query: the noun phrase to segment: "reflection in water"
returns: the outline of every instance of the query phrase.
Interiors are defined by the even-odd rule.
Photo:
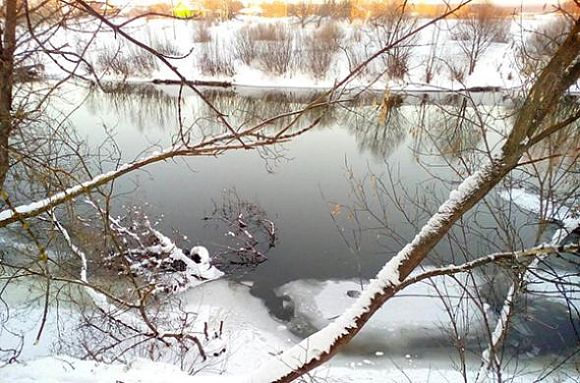
[[[204,95],[219,111],[227,111],[227,116],[230,122],[240,129],[246,128],[269,121],[262,130],[262,134],[273,134],[290,125],[288,132],[297,132],[309,127],[316,121],[315,129],[322,129],[330,126],[340,119],[338,115],[342,114],[340,107],[320,107],[310,108],[299,114],[295,113],[304,109],[317,98],[317,94],[267,93],[263,93],[259,97],[251,96],[243,96],[232,90],[219,90],[214,89],[204,91]],[[203,116],[195,122],[196,126],[201,128],[205,135],[218,133],[224,128],[212,114],[210,107],[203,103],[195,103],[190,106],[194,115]]]
[[[367,151],[379,158],[385,158],[404,141],[409,131],[410,123],[405,112],[409,112],[403,105],[403,99],[398,96],[385,96],[380,105],[370,106],[359,105],[356,113],[349,113],[346,117],[345,125],[355,136],[359,147],[361,151]],[[412,105],[410,109],[416,109]]]
[[[489,128],[477,117],[482,115],[481,110],[474,107],[478,102],[487,101],[483,95],[477,100],[459,95],[422,94],[418,97],[393,94],[365,93],[355,95],[345,94],[330,105],[305,109],[302,113],[297,113],[319,98],[321,94],[311,91],[282,92],[278,91],[239,91],[230,89],[204,88],[201,93],[223,115],[233,127],[241,130],[268,121],[262,130],[261,134],[274,134],[285,128],[292,134],[313,126],[315,130],[338,126],[344,128],[355,136],[359,149],[370,153],[379,160],[386,158],[410,136],[416,152],[424,154],[443,155],[449,159],[464,156],[481,146],[482,130]],[[224,133],[226,129],[207,103],[202,102],[198,97],[184,96],[180,100],[175,86],[171,88],[148,85],[123,84],[105,87],[105,95],[96,86],[90,89],[87,106],[92,113],[104,110],[115,110],[118,115],[126,117],[142,130],[163,128],[169,125],[177,125],[177,110],[181,102],[183,126],[197,139]]]
[[[124,116],[133,124],[137,126],[142,130],[153,129],[157,129],[164,130],[168,121],[176,120],[178,105],[178,99],[172,96],[155,86],[151,85],[134,85],[126,83],[121,83],[112,85],[104,84],[103,87],[104,92],[95,86],[90,87],[87,102],[87,106],[90,111],[96,114],[103,110],[114,111],[120,116]]]
[[[420,141],[423,137],[428,137],[428,141],[432,142],[432,149],[429,154],[439,156],[443,156],[448,159],[462,157],[478,148],[482,137],[482,129],[476,120],[477,112],[469,109],[467,98],[460,98],[455,102],[428,112],[428,117],[424,119],[419,127],[417,135]]]
[[[265,127],[264,134],[277,132],[290,124],[289,132],[296,132],[318,122],[312,132],[285,145],[294,161],[288,166],[281,166],[274,174],[263,171],[263,159],[247,152],[231,152],[219,158],[199,158],[167,165],[159,164],[147,169],[150,179],[141,179],[140,191],[145,199],[171,218],[170,223],[196,241],[188,245],[207,244],[216,253],[215,243],[223,243],[223,238],[216,238],[215,229],[210,233],[201,218],[212,212],[210,201],[231,186],[258,203],[279,226],[279,241],[264,263],[251,276],[254,282],[253,293],[265,299],[271,310],[278,302],[282,312],[286,305],[272,296],[273,288],[291,280],[310,278],[324,279],[361,277],[368,278],[404,243],[441,199],[449,195],[449,184],[431,182],[435,179],[424,171],[424,165],[431,172],[443,161],[437,171],[443,180],[457,181],[458,177],[449,168],[450,163],[473,166],[480,160],[484,133],[492,148],[510,121],[496,115],[509,113],[503,105],[493,101],[489,105],[461,96],[431,95],[409,96],[401,100],[380,94],[366,94],[351,101],[347,93],[341,102],[328,107],[309,109],[298,118],[286,114],[303,108],[320,95],[310,92],[272,92],[240,90],[205,89],[203,94],[228,120],[234,128],[243,129],[280,115],[286,116],[270,121]],[[224,129],[208,106],[186,91],[182,100],[178,99],[179,87],[147,87],[141,92],[138,87],[117,89],[108,94],[93,93],[92,111],[108,111],[112,106],[119,115],[126,114],[141,133],[146,125],[169,126],[166,132],[146,132],[161,143],[164,136],[174,134],[177,127],[176,110],[179,102],[182,108],[183,124],[192,136],[207,137],[222,133]],[[404,186],[411,190],[420,190],[421,206],[414,206],[411,199],[398,213],[395,199],[385,199],[385,193],[376,196],[385,202],[383,213],[391,231],[401,233],[400,241],[377,235],[377,230],[364,232],[360,245],[360,257],[355,260],[337,233],[336,226],[329,216],[328,201],[347,202],[354,194],[343,179],[345,157],[357,173],[375,170],[377,176],[371,190],[381,191],[379,181],[385,181],[385,189],[399,191]],[[496,239],[484,238],[494,223],[486,212],[480,212],[476,219],[482,239],[464,244],[464,253],[457,246],[462,237],[439,246],[428,261],[457,262],[478,255]],[[124,126],[126,144],[119,146],[126,152],[139,138],[129,123]],[[387,158],[399,186],[379,178],[385,175]],[[352,222],[354,215],[345,213],[336,221],[341,217]],[[188,172],[190,164],[197,173]],[[405,223],[405,213],[411,222]]]

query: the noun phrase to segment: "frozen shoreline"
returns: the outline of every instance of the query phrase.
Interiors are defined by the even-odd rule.
[[[372,26],[339,22],[335,24],[342,34],[340,48],[332,52],[327,70],[323,73],[311,73],[309,66],[304,63],[291,65],[285,73],[275,74],[256,59],[247,64],[234,53],[238,34],[245,28],[273,24],[274,20],[258,18],[250,20],[235,20],[206,25],[209,41],[199,41],[195,34],[203,25],[198,21],[166,20],[153,19],[136,22],[124,31],[134,38],[159,49],[169,49],[176,52],[165,56],[166,65],[136,49],[121,38],[115,40],[108,29],[101,30],[87,52],[87,60],[99,70],[99,81],[107,82],[152,83],[180,83],[182,78],[200,86],[210,86],[263,89],[329,91],[336,83],[349,76],[354,65],[346,49],[362,60],[383,47],[368,36],[373,33]],[[517,56],[517,46],[536,28],[550,21],[550,17],[527,20],[521,26],[518,19],[512,22],[510,35],[505,42],[493,42],[479,59],[473,72],[464,74],[458,79],[451,67],[465,65],[465,57],[452,38],[453,20],[430,25],[415,36],[406,72],[398,78],[383,74],[376,77],[377,66],[383,65],[384,56],[379,56],[365,69],[352,77],[341,89],[367,90],[373,92],[419,93],[426,92],[521,92],[533,79],[523,72]],[[286,20],[277,20],[295,29],[296,38],[292,60],[299,61],[310,51],[300,45],[317,30],[311,26],[300,28]],[[141,58],[149,63],[146,68],[131,67],[121,69],[103,64],[107,56],[119,51],[122,56],[115,65]],[[45,62],[45,76],[57,79],[62,78],[70,68],[65,63],[60,67],[51,62]],[[73,34],[63,35],[56,36],[64,43],[73,46],[83,43]],[[431,75],[427,77],[426,72],[434,51],[441,62],[433,66]],[[96,82],[93,72],[86,72],[82,68],[76,73]],[[570,89],[570,94],[580,94],[580,88],[578,84]],[[208,59],[212,62],[214,74],[205,67]],[[211,50],[214,43],[221,49],[216,53]],[[418,20],[420,26],[429,20]],[[435,33],[438,37],[436,41],[432,40]]]
[[[358,86],[345,87],[346,91],[359,90],[366,92],[371,92],[382,93],[387,92],[417,94],[424,93],[446,93],[469,92],[473,93],[496,92],[506,92],[521,89],[521,87],[503,88],[495,86],[480,86],[457,88],[446,88],[430,86],[412,85],[407,87],[401,86],[386,87],[380,86],[366,86],[360,85]],[[326,92],[334,89],[334,86],[327,84],[309,87],[302,84],[293,85],[291,84],[278,84],[274,82],[270,83],[255,84],[244,82],[213,80],[188,80],[188,83],[194,86],[207,87],[232,88],[253,88],[267,90],[293,90],[316,91]],[[180,85],[183,83],[178,80],[153,78],[149,80],[129,82],[134,84],[147,83],[170,85]]]
[[[288,330],[284,324],[272,318],[261,300],[252,296],[248,286],[223,280],[217,280],[182,293],[182,299],[189,309],[195,309],[205,320],[225,319],[225,339],[228,345],[228,352],[224,357],[207,365],[200,365],[193,377],[167,360],[152,361],[140,358],[132,359],[127,365],[116,363],[110,364],[78,359],[54,351],[52,343],[58,339],[58,329],[73,329],[75,315],[67,315],[68,321],[50,321],[40,344],[34,345],[32,337],[28,338],[22,363],[11,364],[2,368],[2,378],[11,383],[29,383],[34,382],[55,383],[64,381],[94,383],[121,381],[125,383],[181,382],[200,383],[241,382],[250,371],[258,368],[269,358],[299,341]],[[463,382],[463,375],[453,368],[453,352],[446,353],[445,348],[431,353],[404,351],[395,347],[395,349],[375,349],[364,352],[339,354],[329,363],[313,371],[314,376],[331,381],[382,382],[411,380],[415,382]],[[536,375],[532,372],[542,365],[542,360],[525,360],[529,368],[528,372],[519,370],[514,382],[527,382]],[[284,290],[305,293],[310,292],[311,281],[297,281],[288,285]],[[467,375],[470,381],[474,381],[479,359],[470,355]],[[405,321],[398,320],[389,322],[401,329],[407,325]],[[318,286],[351,288],[350,284],[331,284]],[[437,318],[429,318],[426,313],[425,320],[436,326]],[[561,382],[573,382],[572,375],[563,376]],[[19,326],[34,325],[20,321]],[[322,290],[332,295],[334,291]],[[341,294],[340,288],[336,292]]]

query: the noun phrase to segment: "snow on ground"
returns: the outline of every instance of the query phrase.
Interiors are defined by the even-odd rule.
[[[370,31],[368,25],[352,24],[341,22],[337,24],[344,34],[341,44],[345,49],[337,49],[324,76],[317,78],[310,72],[311,66],[304,62],[283,75],[278,75],[267,72],[256,63],[247,65],[233,55],[236,35],[242,28],[263,24],[288,23],[297,36],[308,36],[315,30],[314,23],[303,29],[290,19],[249,18],[215,23],[197,20],[141,19],[133,21],[122,29],[133,37],[157,49],[169,50],[168,56],[186,56],[181,59],[169,59],[172,65],[189,80],[204,80],[227,81],[236,86],[323,89],[330,88],[349,73],[349,61],[359,62],[382,47]],[[368,87],[379,90],[389,89],[402,90],[454,90],[474,87],[515,88],[525,83],[526,79],[520,72],[516,58],[517,44],[539,25],[546,22],[549,18],[514,20],[512,24],[512,40],[505,43],[493,43],[477,64],[474,73],[459,81],[454,76],[454,70],[464,66],[466,61],[457,43],[450,36],[455,24],[453,20],[442,22],[435,26],[429,26],[417,36],[409,62],[409,72],[401,79],[382,77],[375,83],[375,73],[355,77],[349,84],[351,88]],[[144,62],[140,57],[140,49],[127,42],[104,27],[98,34],[87,53],[88,61],[100,68],[99,74],[106,69],[102,59],[108,57],[117,59],[117,66],[123,67],[124,61]],[[159,62],[146,64],[144,69],[136,69],[138,65],[129,66],[129,73],[122,76],[106,70],[100,80],[115,80],[126,79],[135,82],[149,81],[153,79],[177,80],[178,76],[168,67]],[[232,66],[233,74],[218,73],[209,75],[201,70],[200,61],[212,46],[228,63],[220,66]],[[64,45],[81,49],[91,38],[90,34],[69,33],[65,30],[59,30],[53,41],[54,46]],[[51,76],[59,78],[64,76],[61,66],[72,69],[73,65],[55,55],[58,64],[45,59],[46,73]],[[426,81],[426,67],[432,54],[435,54],[432,80]],[[199,29],[208,29],[213,42],[199,42]],[[295,43],[296,60],[301,61],[304,55],[302,43]],[[95,22],[81,20],[83,29],[97,28]],[[379,57],[376,64],[371,65],[374,71],[385,66]],[[417,27],[429,21],[418,20]],[[120,23],[125,20],[120,17],[115,22]],[[359,36],[357,41],[352,39],[354,35]],[[118,48],[122,52],[116,56]],[[347,58],[347,50],[352,58]],[[439,37],[433,42],[433,36]]]
[[[22,365],[14,365],[3,368],[0,381],[14,383],[64,383],[68,382],[99,383],[121,382],[126,383],[162,383],[171,382],[194,383],[238,383],[244,380],[241,375],[214,375],[202,373],[191,376],[181,371],[177,367],[167,364],[153,362],[142,359],[137,360],[128,366],[117,364],[108,365],[61,356],[38,359]],[[451,370],[395,368],[378,370],[372,368],[371,361],[367,361],[363,367],[344,367],[319,369],[314,375],[323,381],[328,382],[399,382],[404,381],[437,383],[442,382],[464,382],[461,374]],[[526,382],[524,378],[513,382]]]
[[[184,383],[238,383],[243,382],[244,376],[231,374],[217,375],[209,374],[202,372],[192,376],[181,371],[176,367],[168,364],[152,362],[144,359],[137,360],[127,366],[118,364],[106,364],[80,360],[64,356],[37,359],[25,364],[7,366],[2,369],[2,375],[0,381],[12,383],[110,383],[114,382],[131,383],[165,383],[169,382]],[[394,383],[408,381],[416,383],[457,383],[464,382],[464,378],[461,373],[448,369],[426,368],[410,368],[406,365],[384,369],[373,368],[373,362],[365,359],[359,366],[343,367],[321,367],[311,374],[313,381],[321,381],[331,383],[344,383],[348,382],[367,383]],[[573,376],[560,375],[556,373],[550,381],[562,383],[571,383],[576,382]],[[533,380],[533,375],[523,375],[509,380],[514,383],[526,383]],[[467,375],[467,381],[475,381],[475,373],[470,371]]]
[[[224,280],[215,280],[188,290],[180,295],[184,312],[197,312],[196,329],[202,334],[204,323],[208,323],[210,335],[217,330],[223,320],[223,332],[220,344],[226,343],[227,349],[225,354],[217,358],[210,358],[206,363],[198,365],[196,369],[201,368],[201,373],[216,375],[222,373],[237,374],[246,373],[259,365],[266,359],[299,341],[281,324],[272,319],[262,301],[250,295],[249,287]],[[75,308],[60,302],[62,307],[50,306],[47,318],[40,340],[36,343],[36,337],[42,321],[43,310],[42,289],[35,287],[33,283],[13,283],[8,286],[7,296],[12,298],[8,303],[10,311],[0,310],[0,352],[18,346],[22,338],[23,348],[18,360],[26,364],[9,366],[1,370],[0,382],[5,383],[4,376],[20,376],[35,381],[46,381],[39,378],[39,372],[25,366],[30,363],[34,365],[48,363],[52,359],[64,359],[63,363],[55,363],[55,381],[96,382],[107,381],[105,377],[94,378],[86,380],[80,378],[96,369],[90,362],[79,362],[80,375],[69,365],[74,360],[58,353],[60,349],[59,337],[63,337],[69,342],[77,337],[76,331],[81,316]],[[155,380],[155,375],[141,374],[141,379],[146,378],[152,381],[160,381],[165,378],[161,372],[159,380]],[[106,369],[115,374],[125,370],[122,366],[114,366]],[[170,364],[172,355],[168,349],[167,356],[163,361]],[[128,377],[140,375],[134,370]],[[144,381],[132,379],[126,378],[130,381]],[[206,348],[207,354],[212,351]],[[52,376],[47,373],[47,379]],[[66,379],[59,380],[64,375]],[[10,382],[19,380],[6,380]]]
[[[19,318],[27,337],[22,363],[8,365],[0,369],[0,383],[30,383],[34,382],[53,383],[110,383],[118,381],[125,383],[183,382],[188,383],[238,383],[244,381],[246,375],[257,369],[270,357],[298,342],[283,324],[272,318],[261,300],[251,296],[248,286],[224,280],[211,281],[181,294],[187,309],[200,313],[200,321],[206,320],[214,327],[220,319],[224,321],[224,340],[228,346],[228,352],[216,362],[207,365],[192,376],[182,371],[175,365],[136,358],[127,365],[99,363],[79,360],[70,356],[59,354],[50,346],[57,338],[55,323],[55,312],[51,310],[47,327],[39,344],[34,345],[34,337],[38,328],[40,309],[26,321],[26,315]],[[387,348],[363,354],[355,355],[350,354],[340,355],[313,372],[314,377],[326,382],[399,382],[403,381],[424,382],[463,382],[463,376],[452,368],[452,355],[439,351],[423,356],[412,353],[390,356]],[[379,313],[380,320],[369,331],[377,335],[381,325],[388,329],[397,328],[396,332],[408,337],[413,334],[403,334],[403,328],[409,326],[415,331],[424,332],[434,328],[444,316],[435,301],[439,298],[394,298],[398,310],[389,310],[396,320],[387,319]],[[312,294],[308,301],[313,305],[319,305],[324,312],[322,322],[339,311],[332,302],[339,306],[347,303],[343,293],[357,289],[357,284],[351,281],[314,282],[310,281],[295,281],[281,288],[296,294]],[[530,376],[522,375],[513,382],[530,382]],[[62,311],[60,317],[74,318],[74,312]],[[398,354],[404,352],[395,341],[392,346]],[[478,361],[471,362],[472,371],[477,371]],[[415,293],[428,292],[428,287],[420,287]],[[468,381],[474,381],[474,372],[468,372]],[[574,380],[568,377],[559,381],[568,383]],[[15,300],[30,299],[24,294]],[[62,322],[59,330],[66,334]],[[447,286],[450,294],[453,290],[453,286]]]
[[[25,282],[21,280],[4,286],[5,290],[3,296],[4,303],[0,307],[0,356],[4,361],[14,355],[11,350],[20,350],[21,360],[31,360],[52,355],[55,349],[55,340],[60,336],[67,337],[79,317],[78,311],[73,310],[65,303],[61,302],[61,307],[56,311],[54,307],[50,308],[38,340],[36,340],[43,322],[44,309],[41,290],[31,282]]]
[[[89,361],[84,361],[65,356],[55,356],[42,358],[23,364],[6,366],[1,370],[2,374],[0,381],[8,383],[64,383],[68,382],[83,383],[112,383],[116,382],[131,383],[143,382],[152,383],[181,382],[202,383],[208,383],[231,382],[228,378],[217,375],[192,377],[175,366],[168,364],[152,362],[144,359],[136,360],[128,366],[117,364],[110,365]]]

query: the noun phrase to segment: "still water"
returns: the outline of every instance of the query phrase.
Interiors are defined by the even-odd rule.
[[[169,235],[183,248],[201,244],[217,255],[226,244],[225,233],[203,219],[219,204],[224,193],[233,190],[238,197],[258,205],[277,226],[278,242],[267,253],[268,260],[254,269],[241,269],[233,272],[231,278],[252,283],[252,294],[264,300],[274,316],[288,320],[282,301],[273,291],[291,280],[368,279],[413,236],[416,230],[465,174],[455,172],[449,165],[475,167],[481,159],[473,150],[484,148],[483,131],[489,148],[494,151],[511,117],[511,104],[500,94],[482,94],[469,101],[468,107],[461,97],[438,94],[417,94],[400,99],[372,93],[327,110],[316,127],[292,140],[263,151],[234,151],[215,157],[180,158],[152,165],[115,183],[115,206],[120,215],[128,204],[143,205],[151,218],[160,221],[160,230]],[[178,86],[129,86],[106,93],[78,86],[66,88],[60,102],[75,110],[70,122],[80,136],[96,147],[109,137],[113,138],[125,162],[170,145],[179,131],[178,112],[180,107],[183,126],[191,128],[194,138],[201,139],[224,131],[198,96],[185,92],[180,103]],[[235,90],[204,90],[205,95],[235,127],[252,125],[266,118],[299,108],[316,96],[307,91],[275,92],[247,88]],[[481,206],[466,217],[473,235],[443,242],[425,264],[445,264],[461,261],[503,249],[494,229],[495,223],[486,206]],[[307,113],[295,129],[307,127],[319,114]],[[524,243],[534,242],[534,230],[522,230],[520,234]],[[569,324],[565,312],[547,310],[542,316],[558,317]],[[381,193],[380,182],[391,192],[392,199]],[[489,198],[492,204],[503,204],[493,193]],[[513,219],[527,220],[526,215],[515,212]],[[569,326],[561,329],[560,337],[573,331]],[[290,120],[284,119],[268,129],[275,129]],[[477,121],[468,117],[476,111],[480,112]],[[381,216],[382,226],[372,215]]]
[[[293,140],[274,147],[269,152],[247,151],[228,152],[218,157],[181,158],[150,166],[133,175],[120,179],[116,185],[119,201],[148,205],[149,214],[161,220],[163,229],[168,233],[178,230],[180,245],[204,244],[213,254],[219,251],[222,236],[203,219],[221,199],[223,191],[234,189],[240,198],[258,204],[277,225],[279,242],[267,253],[269,260],[250,273],[244,273],[243,277],[255,281],[255,293],[259,295],[289,281],[307,278],[325,279],[363,276],[368,278],[400,248],[400,240],[412,238],[414,228],[392,204],[388,205],[389,228],[399,236],[397,241],[362,222],[360,226],[369,231],[362,234],[359,251],[352,251],[340,235],[340,227],[347,231],[357,226],[350,222],[343,207],[334,221],[337,205],[349,207],[355,203],[349,173],[361,180],[372,175],[385,178],[389,171],[393,182],[424,201],[426,208],[433,208],[438,198],[443,198],[459,178],[443,165],[445,159],[457,163],[452,152],[444,159],[434,154],[440,148],[431,142],[434,135],[457,134],[461,137],[439,137],[440,142],[455,140],[464,152],[479,145],[476,132],[468,128],[461,132],[448,128],[455,122],[435,107],[421,102],[419,96],[411,97],[384,116],[380,95],[369,95],[358,102],[329,110],[317,127]],[[72,116],[72,124],[80,135],[96,146],[106,139],[105,128],[111,132],[125,162],[168,146],[178,130],[177,113],[178,87],[139,87],[106,94],[75,87],[68,96],[85,101]],[[315,96],[306,92],[284,93],[266,93],[262,91],[209,91],[205,94],[236,126],[247,125],[302,106]],[[182,107],[183,124],[208,135],[223,131],[197,96],[186,95]],[[422,132],[420,119],[437,120],[436,132]],[[417,208],[409,205],[406,213],[416,220]],[[313,113],[298,126],[305,126],[318,115]],[[372,208],[379,207],[370,195],[368,201]],[[455,100],[450,98],[446,107],[453,109]],[[434,176],[442,177],[442,182],[435,182]]]

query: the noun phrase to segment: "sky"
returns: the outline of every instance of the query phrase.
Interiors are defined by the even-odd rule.
[[[502,4],[518,5],[522,4],[527,5],[550,4],[554,4],[558,2],[557,0],[492,0],[493,3]],[[146,3],[150,4],[163,2],[170,3],[178,3],[180,0],[117,0],[118,3]],[[445,2],[442,0],[411,0],[411,2],[434,4],[441,4]],[[261,1],[270,2],[273,0],[253,0],[253,2],[259,2]],[[286,0],[286,2],[292,3],[300,0]],[[461,0],[451,0],[451,2],[458,2]],[[477,2],[480,2],[484,0],[474,0]]]
[[[555,4],[559,2],[556,0],[494,0],[490,1],[499,5],[522,5],[520,4],[527,5],[536,5],[551,4]],[[420,0],[416,2],[428,3],[433,4],[440,4],[444,2],[441,0]],[[455,2],[460,2],[458,1],[452,1]]]
[[[491,2],[500,5],[508,5],[512,6],[521,5],[544,5],[557,4],[559,0],[491,0]],[[168,3],[177,4],[181,0],[113,0],[112,3],[123,5],[149,5],[159,3]],[[444,4],[444,0],[410,0],[411,3]],[[274,0],[241,0],[245,3],[271,2]],[[290,3],[295,3],[304,0],[281,0]],[[457,3],[462,0],[449,0],[453,3]],[[483,2],[486,0],[474,0],[474,2]],[[202,0],[191,0],[195,2],[197,1],[202,2]],[[321,0],[311,0],[316,2]]]

